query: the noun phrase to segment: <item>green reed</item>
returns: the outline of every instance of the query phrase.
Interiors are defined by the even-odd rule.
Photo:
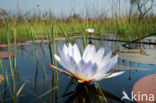
[[[74,44],[72,43],[74,42],[70,40],[69,36],[65,33],[61,27],[60,25],[60,31],[61,29],[62,33],[66,39],[68,43]]]
[[[39,67],[38,69],[39,59],[37,49],[35,41],[34,32],[33,34],[33,30],[30,26],[31,38],[32,36],[33,46],[35,51],[36,57],[36,66],[35,79],[35,90],[37,87],[37,83],[38,71]]]
[[[34,29],[30,28],[30,33],[32,38],[33,44],[34,50],[35,48],[36,59],[38,60],[39,59],[37,50],[36,46],[35,39],[34,35],[33,30]]]
[[[2,65],[2,60],[0,60],[0,66],[3,77],[5,76],[4,73],[4,71]]]
[[[13,100],[13,103],[15,103],[16,102],[14,92],[13,94],[13,89],[11,90],[10,86],[9,79],[7,71],[5,67],[3,67],[2,62],[0,59],[0,66],[4,79],[4,84],[8,86],[9,92]],[[13,85],[12,88],[14,88]],[[7,87],[3,88],[6,89],[6,88]]]
[[[6,37],[7,41],[8,49],[9,61],[11,73],[12,87],[12,93],[13,95],[12,94],[13,102],[15,103],[15,86],[14,73],[12,66],[12,64],[10,52],[11,52],[10,47],[10,35],[8,31],[8,26],[6,22],[5,21],[6,25],[5,23],[6,34],[7,38]]]
[[[43,60],[42,63],[43,68],[42,66],[43,70],[43,71],[45,79],[47,78],[47,75],[45,65]]]
[[[87,35],[85,30],[86,28],[81,27],[82,33],[83,45],[85,48],[87,46],[88,42],[88,40]]]
[[[17,34],[16,29],[17,28],[13,29],[13,33],[14,41],[14,69],[16,73],[16,76],[19,77],[18,75],[17,64],[17,41],[16,43],[17,39]]]
[[[51,29],[51,34],[52,40],[53,52],[53,56],[54,56],[55,53],[56,55],[56,46],[55,39],[54,26],[52,15],[50,11],[49,10],[50,16],[51,27],[50,25]],[[56,85],[55,83],[56,90],[55,95],[55,102],[57,102],[58,94],[58,88],[59,90],[58,83],[58,73],[59,72],[55,71],[55,81]],[[55,59],[53,58],[53,66],[54,64],[57,68],[57,63]]]
[[[41,40],[41,46],[40,46],[42,53],[42,65],[44,76],[45,78],[43,79],[47,79],[46,68],[45,67],[45,63],[44,62],[45,58],[44,45],[44,37],[42,35]]]
[[[145,18],[140,22],[137,18],[133,17],[130,23],[129,20],[127,17],[121,17],[123,18],[115,18],[117,19],[111,18],[104,18],[96,19],[98,18],[89,19],[88,22],[88,27],[90,28],[94,28],[96,31],[96,36],[100,37],[100,34],[108,33],[117,34],[119,37],[124,38],[126,37],[128,39],[134,38],[138,38],[139,35],[142,31],[143,35],[147,34],[154,33],[156,32],[156,17],[150,18]],[[45,27],[43,24],[43,20],[38,18],[30,18],[29,20],[25,20],[24,18],[20,20],[16,18],[14,19],[7,19],[7,22],[9,27],[8,32],[10,32],[11,33],[14,28],[18,28],[17,31],[17,41],[19,42],[24,41],[31,38],[31,35],[28,35],[30,31],[30,26],[31,26],[34,31],[36,34],[36,36],[41,35],[47,35],[48,32],[46,32],[51,30],[51,28],[46,28],[48,30],[45,30]],[[58,37],[62,37],[62,27],[63,29],[63,30],[66,34],[71,33],[80,33],[75,35],[80,35],[84,32],[82,32],[82,27],[86,29],[86,23],[87,23],[86,19],[81,18],[81,19],[72,20],[69,19],[63,20],[55,18],[54,17],[53,22],[55,25],[54,29],[55,31],[55,36]],[[0,43],[5,43],[8,42],[4,39],[6,38],[5,31],[5,22],[4,24],[2,19],[1,21],[2,22],[0,25]],[[51,25],[50,18],[44,18],[44,23],[45,23],[47,27],[50,27]],[[12,41],[13,36],[10,36],[10,37]],[[30,25],[26,25],[27,23],[27,21]],[[16,23],[17,21],[17,25]]]

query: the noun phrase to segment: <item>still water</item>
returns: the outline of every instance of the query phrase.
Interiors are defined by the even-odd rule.
[[[126,71],[125,73],[119,76],[113,78],[107,79],[102,80],[98,82],[92,83],[90,85],[86,84],[80,84],[71,78],[63,74],[59,73],[58,74],[58,82],[56,79],[56,73],[47,65],[52,63],[51,62],[49,47],[47,43],[38,43],[36,44],[37,48],[37,51],[39,58],[37,61],[35,52],[34,48],[32,44],[31,45],[19,46],[17,50],[18,54],[17,55],[17,71],[18,69],[17,76],[15,76],[15,78],[16,83],[15,84],[16,94],[19,89],[24,82],[26,84],[25,85],[17,99],[17,103],[56,103],[54,102],[63,103],[103,103],[107,100],[108,102],[115,103],[121,103],[121,97],[122,99],[123,93],[121,92],[125,91],[128,95],[131,95],[131,92],[136,81],[145,76],[151,74],[156,73],[156,65],[152,65],[137,63],[129,61],[124,60],[120,58],[118,60],[117,65],[126,66],[133,68],[143,68],[138,70],[136,69],[132,69],[124,70],[114,69],[114,71]],[[120,45],[123,43],[117,42],[94,40],[92,42],[95,44],[97,49],[101,47],[104,47],[106,52],[107,52],[118,49],[125,49]],[[0,94],[1,102],[10,103],[12,103],[12,99],[10,94],[9,89],[4,83],[0,83]],[[11,78],[10,72],[9,69],[9,61],[10,60],[7,59],[3,60],[3,65],[6,69],[8,73],[9,78]],[[57,48],[62,48],[63,44],[67,42],[66,41],[60,40],[61,41],[56,41],[56,44]],[[84,49],[82,44],[82,40],[77,38],[76,43]],[[154,48],[150,45],[145,45],[146,49],[147,48],[153,49]],[[11,90],[12,88],[11,83],[11,79],[9,79],[10,86],[9,86]],[[57,64],[58,68],[63,68],[61,65]],[[128,101],[122,101],[124,103],[128,103]],[[12,59],[12,63],[14,61],[13,57]],[[58,89],[56,85],[56,84],[58,83]],[[7,48],[3,48],[1,49],[5,49]]]

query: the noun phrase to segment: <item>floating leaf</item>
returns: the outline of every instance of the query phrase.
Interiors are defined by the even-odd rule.
[[[140,50],[136,49],[131,50],[129,51],[138,51],[139,52],[138,53],[120,53],[119,56],[121,58],[125,60],[126,60],[130,61],[135,62],[146,64],[156,64],[156,50],[148,49],[142,50],[145,52],[143,54],[139,53]]]
[[[152,95],[156,96],[156,73],[154,74],[153,74],[146,76],[142,78],[136,82],[133,88],[133,92],[134,94],[138,94],[138,92],[141,94],[146,94],[148,97],[150,94],[154,94]],[[149,103],[156,103],[154,102],[155,100],[156,102],[156,98],[154,98],[154,101]],[[144,102],[143,101],[140,103],[142,103],[148,102],[146,101],[145,100],[147,99],[144,99]],[[138,95],[135,97],[138,98]]]
[[[8,58],[9,58],[8,51],[0,51],[0,60],[2,60]],[[10,56],[13,56],[14,54],[14,52],[10,52]]]
[[[156,36],[153,36],[145,38],[145,40],[156,40]]]

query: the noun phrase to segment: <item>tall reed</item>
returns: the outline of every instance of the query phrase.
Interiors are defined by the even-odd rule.
[[[33,44],[34,50],[35,48],[36,59],[39,60],[38,54],[36,46],[35,39],[32,27],[30,27],[30,33],[32,38]]]
[[[53,56],[54,56],[55,53],[56,55],[56,47],[55,38],[54,27],[52,15],[50,11],[49,10],[50,15],[51,29],[52,45],[53,45]],[[58,93],[58,73],[59,72],[55,71],[55,81],[56,85],[55,83],[56,90],[55,97],[55,102],[57,103]],[[54,59],[53,62],[53,66],[54,64],[57,68],[57,63],[55,59],[53,58]]]
[[[6,21],[5,24],[5,30],[7,38],[6,37],[7,41],[8,49],[9,61],[11,73],[12,87],[12,94],[13,102],[15,103],[16,102],[15,97],[15,86],[14,73],[12,66],[12,64],[10,52],[11,52],[10,47],[10,35],[8,31],[8,26]]]

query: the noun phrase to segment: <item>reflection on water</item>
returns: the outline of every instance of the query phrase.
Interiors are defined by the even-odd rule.
[[[68,98],[65,103],[109,103],[113,101],[116,102],[121,102],[121,99],[118,97],[108,92],[101,89],[94,85],[86,84],[78,84],[75,89],[75,90],[71,92],[64,95],[65,96],[67,96],[67,94],[71,96],[69,97]]]
[[[62,103],[66,102],[67,103],[73,103],[71,102],[79,103],[83,103],[83,101],[87,102],[88,103],[99,103],[97,102],[104,103],[105,101],[104,95],[107,98],[108,102],[116,103],[120,103],[120,100],[123,95],[122,96],[122,91],[124,90],[129,94],[131,93],[134,83],[141,78],[149,74],[151,74],[156,73],[155,65],[142,64],[124,60],[120,58],[119,59],[117,65],[119,65],[137,68],[143,68],[148,69],[150,70],[146,70],[126,69],[124,74],[114,78],[102,80],[102,81],[96,83],[96,85],[81,85],[83,84],[73,85],[69,86],[71,80],[72,79],[60,73],[58,73],[58,88],[57,90],[55,86],[56,82],[55,73],[53,75],[53,70],[47,64],[51,63],[50,52],[49,47],[47,43],[38,43],[36,45],[39,59],[36,59],[35,52],[33,46],[33,45],[22,46],[18,46],[17,63],[18,76],[15,75],[16,87],[16,94],[24,82],[26,84],[25,85],[17,99],[18,103],[28,103],[33,101],[33,102],[37,103],[41,102],[45,103],[56,103],[54,102]],[[10,90],[12,91],[11,81],[9,67],[8,63],[9,63],[8,59],[4,59],[6,60],[3,60],[3,67],[6,68],[6,73],[8,74],[9,80],[9,86],[5,83],[0,83],[0,102],[12,103],[12,99],[10,94]],[[96,46],[96,48],[104,47],[105,48],[105,52],[107,52],[118,49],[124,49],[121,45],[123,44],[119,42],[103,41],[94,40],[92,41]],[[61,48],[65,42],[66,41],[57,41],[57,47]],[[80,45],[82,44],[82,40],[80,39],[79,38],[76,42]],[[62,66],[58,64],[59,69],[60,68],[64,68]],[[120,71],[122,70],[117,69],[114,69],[114,71]],[[150,45],[145,45],[144,44],[145,48],[149,46]],[[66,91],[67,95],[63,93]],[[53,50],[51,50],[51,53],[53,53]],[[82,49],[84,49],[83,47],[82,45]],[[14,60],[12,57],[12,61]],[[1,75],[1,70],[0,73]]]

